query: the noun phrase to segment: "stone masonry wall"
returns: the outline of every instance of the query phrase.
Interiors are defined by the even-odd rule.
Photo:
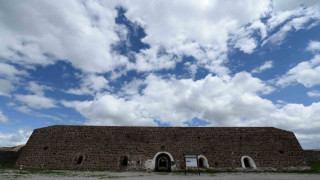
[[[210,169],[241,169],[241,157],[246,155],[252,158],[258,169],[300,169],[308,166],[306,162],[306,154],[302,149],[294,134],[291,132],[269,127],[257,128],[223,128],[201,127],[114,127],[92,126],[52,126],[35,130],[23,150],[16,164],[18,166],[22,164],[26,168],[38,169],[42,168],[47,169],[82,169],[89,170],[93,169],[98,170],[141,170],[152,169],[152,161],[158,152],[169,152],[173,159],[172,164],[173,170],[178,170],[184,168],[184,153],[202,155],[207,158]],[[80,154],[84,156],[83,162],[80,166],[76,166],[76,157]],[[128,157],[128,166],[124,167],[120,164],[124,156]]]
[[[15,151],[7,150],[0,150],[0,164],[2,164],[8,162],[13,161],[17,159],[18,159],[19,153]]]
[[[320,162],[320,150],[305,150],[306,153],[308,158],[308,161],[312,163],[313,162]]]

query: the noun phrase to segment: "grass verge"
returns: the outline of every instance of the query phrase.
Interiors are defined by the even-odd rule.
[[[15,164],[16,160],[14,160],[12,161],[6,162],[1,164],[0,169],[14,169]]]
[[[262,170],[258,171],[260,170],[241,171],[233,170],[211,170],[201,171],[201,173],[208,174],[226,173],[240,173],[238,172],[245,173],[288,173],[305,174],[320,174],[320,162],[316,162],[311,164],[312,169],[311,170],[293,171],[278,171]],[[187,170],[187,174],[198,174],[198,171],[196,170]],[[181,174],[186,172],[183,170],[179,170],[181,171],[174,171],[173,173]]]

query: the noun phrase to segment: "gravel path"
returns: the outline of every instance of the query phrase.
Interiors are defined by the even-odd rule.
[[[77,171],[55,171],[41,172],[31,173],[27,171],[6,170],[4,171],[0,171],[0,180],[9,180],[13,179],[22,180],[55,180],[59,179],[64,180],[87,180],[108,179],[131,180],[212,180],[254,180],[258,179],[265,180],[301,180],[299,179],[308,180],[320,180],[320,174],[298,174],[276,173],[228,173],[206,174],[201,174],[200,176],[196,174],[189,174],[185,175],[182,173],[159,173],[137,172],[108,172],[100,171],[91,172],[85,171],[81,172]]]

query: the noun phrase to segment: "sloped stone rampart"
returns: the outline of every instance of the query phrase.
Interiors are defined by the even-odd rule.
[[[242,169],[241,158],[244,156],[250,156],[258,169],[300,169],[307,168],[308,164],[306,156],[295,136],[292,132],[270,127],[259,127],[255,128],[239,127],[172,127],[123,127],[101,126],[50,126],[44,128],[36,129],[33,133],[17,161],[16,166],[22,165],[26,168],[39,169],[69,169],[92,170],[149,170],[153,170],[155,155],[160,152],[169,152],[174,160],[171,162],[172,170],[181,170],[184,166],[184,153],[191,154],[197,154],[206,157],[210,169]],[[128,166],[123,166],[121,162],[125,156],[128,158]],[[80,165],[76,165],[78,156],[83,155],[83,161]]]

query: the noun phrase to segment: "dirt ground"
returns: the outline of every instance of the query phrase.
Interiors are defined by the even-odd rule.
[[[54,180],[58,179],[67,180],[86,180],[109,179],[132,180],[210,180],[208,179],[217,180],[254,180],[258,179],[267,180],[296,180],[300,179],[307,180],[320,180],[320,174],[302,174],[280,173],[227,173],[205,174],[197,175],[199,174],[190,174],[184,175],[184,173],[165,173],[131,172],[113,172],[97,171],[93,172],[85,171],[40,171],[36,172],[13,170],[4,170],[0,172],[0,180],[9,180],[13,179],[30,180]]]

